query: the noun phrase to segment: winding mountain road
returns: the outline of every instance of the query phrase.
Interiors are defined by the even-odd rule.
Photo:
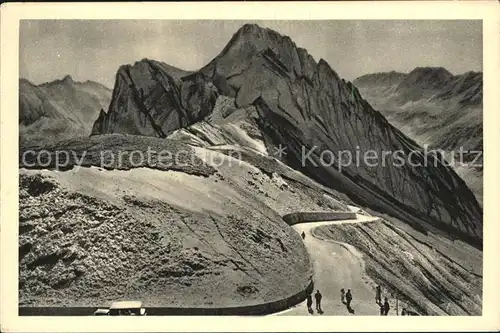
[[[352,220],[343,220],[300,223],[292,226],[300,235],[303,231],[306,235],[304,242],[313,263],[314,275],[314,294],[318,288],[323,296],[322,303],[323,315],[380,315],[379,306],[375,303],[375,286],[368,283],[369,279],[365,274],[364,269],[360,255],[353,246],[343,243],[321,239],[313,235],[313,229],[320,226],[327,225],[351,223],[364,223],[378,220],[377,217],[356,214],[357,218]],[[296,306],[276,314],[278,315],[309,315],[305,300]],[[355,313],[350,313],[346,306],[341,302],[340,293],[341,288],[350,289],[354,298],[350,306]],[[316,304],[313,297],[313,315],[319,315],[315,308]],[[351,210],[357,212],[358,208],[350,206]]]

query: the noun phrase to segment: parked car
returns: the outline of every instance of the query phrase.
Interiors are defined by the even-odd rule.
[[[109,315],[109,309],[104,309],[101,308],[97,309],[94,313],[95,316],[98,316]]]
[[[93,314],[98,316],[102,315],[121,316],[133,315],[142,316],[146,316],[146,309],[142,307],[142,301],[120,301],[112,303],[109,309],[105,309],[99,308]]]

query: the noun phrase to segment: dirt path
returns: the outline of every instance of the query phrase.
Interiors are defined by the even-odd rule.
[[[351,307],[356,315],[379,315],[379,308],[375,301],[375,293],[373,284],[369,283],[369,278],[365,275],[363,265],[359,255],[353,246],[343,243],[320,239],[314,236],[313,230],[318,226],[334,224],[371,222],[378,219],[375,217],[357,214],[357,220],[348,220],[313,222],[296,224],[292,227],[299,233],[305,232],[306,236],[304,242],[314,266],[314,276],[315,292],[319,289],[323,296],[322,303],[323,315],[351,315],[345,305],[341,303],[340,294],[340,289],[351,289],[353,296]],[[294,307],[277,314],[279,315],[309,315],[305,301]],[[318,315],[313,302],[314,315]],[[356,211],[354,206],[351,210]]]

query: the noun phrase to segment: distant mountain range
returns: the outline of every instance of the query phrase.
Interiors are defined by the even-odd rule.
[[[111,99],[111,90],[101,84],[92,81],[76,82],[68,75],[62,79],[42,84],[36,85],[25,79],[19,79],[19,122],[21,143],[34,142],[48,142],[65,138],[79,136],[88,136],[95,120],[101,109],[107,109]]]
[[[444,68],[419,67],[407,74],[395,72],[368,74],[358,78],[353,82],[360,90],[363,96],[377,109],[385,115],[388,120],[419,143],[446,150],[455,150],[462,146],[467,150],[482,150],[482,129],[483,75],[479,72],[470,72],[460,75],[453,75]]]
[[[442,149],[449,152],[458,152],[461,148],[465,153],[462,161],[457,153],[454,162],[456,170],[474,192],[479,201],[482,202],[483,181],[482,177],[483,149],[483,74],[479,72],[469,72],[459,75],[453,75],[444,68],[419,67],[407,74],[395,72],[378,73],[365,75],[356,79],[354,83],[360,90],[363,96],[395,126],[421,145],[428,144],[431,149]]]
[[[144,59],[132,65],[121,66],[118,71],[112,99],[107,112],[101,112],[92,129],[93,135],[117,133],[167,137],[177,130],[199,122],[210,116],[220,95],[234,99],[233,109],[255,107],[257,114],[257,122],[268,147],[286,145],[287,155],[282,161],[328,186],[338,189],[370,207],[416,223],[429,223],[476,238],[482,235],[482,212],[472,193],[452,169],[440,164],[423,168],[384,166],[348,165],[340,172],[332,166],[317,165],[324,151],[338,152],[346,150],[354,152],[360,146],[362,151],[375,150],[381,155],[383,151],[401,150],[407,152],[422,148],[393,126],[363,98],[355,85],[340,78],[323,58],[317,62],[303,49],[296,46],[290,38],[269,29],[264,29],[256,25],[245,24],[232,38],[218,56],[198,71],[189,73],[157,61]],[[387,81],[386,91],[396,90],[395,100],[403,92],[415,100],[432,95],[431,91],[443,91],[454,80],[452,75],[441,69],[417,69],[408,75],[393,73],[386,79],[383,74],[356,80],[368,82]],[[303,149],[312,149],[316,149],[303,164]],[[420,89],[411,88],[418,82]],[[417,155],[416,159],[423,159],[423,155]]]

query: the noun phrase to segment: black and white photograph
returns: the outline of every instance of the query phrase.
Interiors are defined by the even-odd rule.
[[[18,147],[17,306],[18,316],[226,316],[291,317],[378,316],[483,316],[484,225],[498,223],[483,217],[486,198],[483,175],[483,109],[484,27],[481,19],[165,19],[68,19],[45,18],[19,20],[18,137],[1,138]]]

